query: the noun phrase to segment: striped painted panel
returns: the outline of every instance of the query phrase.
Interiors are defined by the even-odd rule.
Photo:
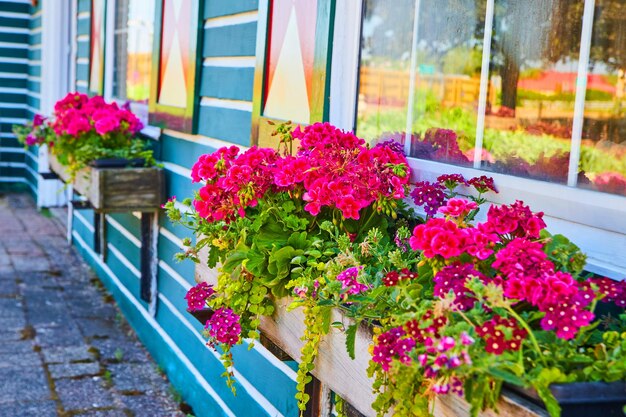
[[[240,68],[209,66],[202,67],[202,74],[200,88],[200,95],[209,97],[250,101],[252,100],[252,93],[254,73],[254,68]]]
[[[204,29],[204,36],[203,57],[247,56],[251,56],[255,55],[256,41],[256,22],[236,25]]]
[[[258,10],[258,0],[249,0],[227,1],[203,0],[205,1],[204,14],[205,19],[235,14],[249,11]]]

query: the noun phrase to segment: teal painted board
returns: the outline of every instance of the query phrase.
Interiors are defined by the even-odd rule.
[[[162,235],[159,236],[158,255],[159,259],[168,265],[174,272],[183,277],[186,282],[192,285],[194,284],[194,276],[195,264],[189,260],[185,261],[179,262],[174,259],[174,255],[183,251],[178,246]]]
[[[165,169],[164,173],[165,177],[166,191],[166,196],[178,196],[182,199],[194,196],[194,190],[199,189],[199,185],[191,183],[190,179],[173,172]]]
[[[41,59],[41,49],[39,48],[35,48],[37,49],[32,49],[28,50],[27,56],[29,60],[40,61]]]
[[[29,41],[29,35],[25,33],[24,34],[20,33],[16,33],[2,32],[0,27],[0,42],[12,43],[19,44],[27,44]]]
[[[210,381],[213,388],[236,416],[251,416],[258,417],[269,416],[241,385],[236,382],[237,396],[234,396],[220,375],[225,371],[221,362],[211,353],[200,336],[196,331],[185,326],[165,303],[161,303],[157,313],[157,319],[162,328],[167,332],[178,346],[184,346],[186,354],[201,371],[206,380]],[[193,409],[197,412],[202,410]]]
[[[2,72],[17,73],[18,73],[22,74],[27,72],[28,68],[28,63],[18,63],[4,62],[0,64],[2,69]]]
[[[171,135],[163,134],[160,139],[161,147],[161,159],[189,169],[193,166],[200,156],[204,154],[214,152],[216,149],[197,142],[181,139]]]
[[[123,228],[137,239],[140,240],[141,228],[141,220],[133,215],[132,213],[111,213],[106,216],[120,224]]]
[[[0,74],[0,87],[11,88],[26,88],[27,86],[27,79],[25,78],[10,78],[2,77]]]
[[[20,163],[24,163],[25,162],[25,158],[24,153],[11,152],[7,152],[1,149],[0,154],[0,162]]]
[[[90,65],[81,63],[76,65],[76,80],[87,81],[89,76],[89,66]]]
[[[88,92],[88,91],[87,87],[79,86],[77,86],[75,90],[75,91],[80,93],[87,94]]]
[[[0,47],[0,57],[9,58],[29,59],[29,50],[25,47]],[[1,65],[4,67],[4,64]]]
[[[239,110],[222,108],[210,106],[200,106],[199,129],[199,133],[206,136],[245,146],[250,146],[251,118],[251,112]]]
[[[19,93],[15,92],[17,93],[0,93],[0,102],[5,103],[10,103],[25,104],[26,102],[26,97],[25,92],[23,93]],[[1,120],[0,118],[0,124],[1,122],[2,118]],[[4,69],[4,66],[1,68]]]
[[[120,251],[123,255],[134,268],[138,270],[142,267],[140,262],[141,256],[140,249],[125,237],[116,227],[112,226],[107,218],[107,227],[106,231],[108,244],[112,244],[118,251]]]
[[[245,56],[254,56],[256,47],[256,22],[205,29],[204,32],[203,57]]]
[[[203,96],[228,99],[251,101],[252,95],[254,72],[254,68],[231,68],[204,66],[202,70],[200,89],[200,95]]]
[[[30,28],[33,29],[38,28],[42,26],[41,21],[42,23],[41,16],[41,15],[36,16],[38,17],[31,17],[29,25]]]
[[[11,108],[1,108],[0,113],[1,117],[6,118],[25,118],[26,116],[26,111],[24,107],[13,107]],[[7,103],[5,104],[11,105],[14,103]]]
[[[28,90],[32,92],[40,92],[41,90],[41,85],[39,81],[29,81],[28,84]]]
[[[85,12],[89,12],[91,9],[91,0],[78,0],[77,3],[77,5],[78,13]]]
[[[6,17],[0,16],[0,27],[13,28],[25,28],[29,26],[29,21],[30,17],[27,16],[23,17]]]
[[[41,66],[39,65],[29,65],[29,69],[28,74],[31,76],[37,76],[37,77],[41,76]]]
[[[31,45],[40,45],[41,43],[41,37],[42,35],[40,31],[39,33],[37,33],[30,35],[29,41]]]
[[[24,146],[18,142],[16,138],[12,136],[13,137],[1,137],[0,140],[0,147],[8,147],[21,148]],[[9,133],[11,129],[7,130],[4,130],[1,124],[0,126],[0,133]]]
[[[88,16],[82,16],[77,19],[77,35],[89,35],[90,33],[90,17]]]
[[[25,177],[24,177],[28,183],[33,185],[36,187],[38,180],[36,174],[29,170],[26,170],[25,173]]]
[[[30,4],[25,2],[0,1],[0,11],[6,12],[19,13],[30,13]]]
[[[245,12],[256,10],[258,9],[258,0],[232,0],[228,1],[212,0],[205,0],[204,15],[205,19],[229,15]]]
[[[77,56],[80,57],[88,57],[89,55],[89,49],[90,47],[89,40],[79,40],[81,41],[77,41]]]
[[[32,96],[29,95],[27,98],[27,102],[28,106],[29,106],[36,109],[40,109],[40,100],[38,97]]]
[[[0,177],[18,177],[22,178],[25,176],[26,170],[25,168],[19,167],[4,167],[0,166]]]
[[[140,278],[136,276],[130,271],[122,258],[123,254],[119,254],[113,251],[109,245],[107,255],[106,264],[133,296],[137,302],[141,304],[143,308],[147,308],[148,304],[144,301],[140,299]]]

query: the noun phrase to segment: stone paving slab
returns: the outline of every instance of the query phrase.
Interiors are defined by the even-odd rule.
[[[171,393],[168,382],[159,373],[155,364],[136,338],[94,274],[65,240],[65,233],[59,219],[41,216],[37,211],[30,196],[22,194],[0,195],[0,417],[186,417]]]

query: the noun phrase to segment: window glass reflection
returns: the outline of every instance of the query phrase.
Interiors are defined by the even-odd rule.
[[[156,2],[149,0],[117,0],[115,14],[114,47],[114,66],[112,94],[116,99],[147,103],[149,97],[152,53],[154,8]]]

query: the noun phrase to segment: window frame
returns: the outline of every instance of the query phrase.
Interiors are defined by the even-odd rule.
[[[578,72],[578,78],[584,81],[577,83],[574,120],[571,149],[570,166],[567,185],[557,184],[477,169],[479,161],[471,168],[410,157],[409,164],[413,173],[413,180],[434,180],[437,176],[447,173],[460,173],[467,177],[486,175],[493,177],[501,193],[490,196],[490,203],[511,203],[517,199],[525,201],[534,211],[543,211],[549,231],[566,235],[588,255],[587,270],[618,279],[626,278],[626,219],[626,197],[576,187],[576,179],[584,110],[589,50],[591,41],[595,0],[585,0]],[[344,129],[355,131],[358,99],[361,34],[364,1],[338,2],[335,17],[335,29],[332,54],[329,122]],[[487,5],[481,74],[481,87],[477,125],[477,155],[481,152],[489,71],[488,66],[491,50],[491,39],[494,10],[494,0],[487,0]]]

